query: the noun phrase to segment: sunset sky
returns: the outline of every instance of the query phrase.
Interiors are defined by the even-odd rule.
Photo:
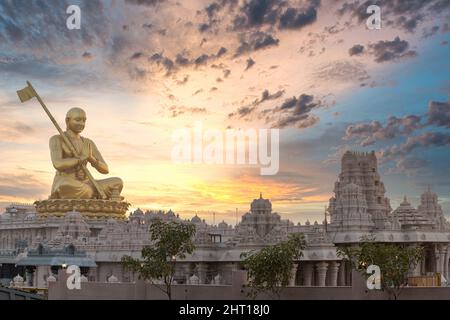
[[[421,194],[429,184],[438,195],[445,212],[450,217],[450,2],[445,0],[413,1],[252,0],[178,1],[164,0],[60,1],[5,0],[0,3],[0,208],[12,202],[31,202],[48,197],[54,173],[48,148],[48,139],[57,132],[36,100],[20,104],[16,92],[30,80],[62,127],[66,111],[73,106],[86,109],[88,121],[83,135],[94,140],[110,168],[110,176],[120,176],[125,183],[123,194],[135,209],[172,209],[184,217],[191,217],[196,213],[211,223],[214,211],[217,221],[235,222],[235,209],[242,215],[260,192],[272,201],[274,211],[295,222],[321,220],[340,169],[340,157],[347,149],[377,152],[381,174],[394,210],[406,194],[415,207]],[[175,164],[171,161],[172,135],[176,129],[192,126],[195,121],[201,121],[203,127],[224,131],[228,128],[280,128],[280,171],[274,176],[261,176],[258,166],[233,165]],[[379,4],[382,11],[382,29],[370,31],[366,25],[368,4]],[[66,8],[73,3],[81,8],[81,30],[68,30]]]

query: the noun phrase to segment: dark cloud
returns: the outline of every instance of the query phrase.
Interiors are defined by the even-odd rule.
[[[424,38],[432,37],[433,36],[439,31],[440,27],[438,26],[434,26],[430,29],[428,29],[424,30],[423,35]]]
[[[371,14],[366,12],[369,5],[379,5],[382,9],[383,22],[384,20],[387,25],[393,25],[406,31],[413,32],[420,22],[424,21],[426,16],[430,19],[435,19],[436,15],[450,8],[450,1],[446,0],[410,0],[406,1],[402,0],[373,0],[357,1],[345,2],[337,11],[338,15],[342,16],[348,14],[352,17],[357,19],[359,23],[364,22]]]
[[[210,29],[211,25],[206,23],[203,23],[199,25],[198,30],[201,32],[205,32]]]
[[[357,44],[355,45],[349,49],[349,54],[350,56],[362,54],[364,51],[364,46]]]
[[[208,62],[209,58],[210,57],[206,54],[203,54],[201,55],[194,60],[194,64],[197,66],[206,64]]]
[[[126,3],[134,5],[138,5],[153,6],[157,5],[157,4],[165,2],[165,0],[125,0]]]
[[[271,46],[277,46],[279,42],[279,40],[274,38],[272,35],[264,34],[263,35],[256,37],[253,42],[252,46],[254,50],[257,50],[265,48]]]
[[[218,12],[221,8],[220,4],[215,2],[213,2],[205,8],[205,12],[206,11],[209,18],[211,19],[215,16],[216,12]]]
[[[411,153],[415,149],[421,147],[425,148],[434,147],[450,147],[450,132],[441,133],[443,132],[427,132],[420,135],[412,137],[408,137],[407,141],[399,146],[395,145],[382,150],[380,153],[381,157],[385,160],[390,160],[396,158],[400,156],[405,156]]]
[[[229,114],[228,117],[231,118],[237,117],[240,118],[247,118],[246,120],[250,120],[247,117],[254,113],[256,110],[257,106],[266,101],[273,100],[275,100],[281,97],[285,92],[284,90],[280,90],[272,94],[269,93],[269,89],[268,91],[267,89],[262,92],[261,97],[262,98],[257,99],[247,106],[243,106],[239,108],[234,112]]]
[[[264,90],[263,92],[260,100],[255,103],[258,104],[259,104],[265,101],[272,100],[274,100],[280,98],[285,92],[284,90],[280,90],[273,94],[270,94],[268,89]]]
[[[189,78],[189,75],[185,75],[183,79],[184,80],[178,80],[176,81],[177,85],[183,85],[187,83]]]
[[[173,60],[165,56],[161,53],[155,53],[149,57],[149,61],[164,66],[168,74],[178,71],[182,68],[191,66],[198,67],[206,65],[210,62],[215,60],[226,54],[227,50],[225,47],[220,47],[216,54],[202,54],[193,59],[191,59],[185,50],[183,52],[176,54],[175,59]],[[140,57],[139,54],[136,58]],[[213,67],[217,65],[212,65]]]
[[[161,53],[155,53],[148,58],[149,61],[153,62],[162,67],[166,70],[166,75],[167,75],[171,74],[175,67],[175,63],[170,59],[166,57]]]
[[[428,124],[436,126],[441,126],[443,127],[450,128],[450,101],[448,102],[440,102],[432,101],[429,103],[427,117],[428,115]]]
[[[248,58],[246,62],[247,64],[245,70],[246,71],[252,67],[254,67],[252,66],[256,63],[255,62],[252,58]]]
[[[322,102],[314,100],[314,96],[306,94],[302,94],[298,97],[293,97],[288,99],[281,105],[266,113],[270,113],[266,119],[266,123],[272,123],[272,127],[281,128],[289,127],[306,128],[311,127],[319,121],[319,118],[311,113],[313,110],[323,106]]]
[[[233,26],[234,30],[250,29],[255,27],[259,27],[263,25],[276,26],[280,29],[299,29],[316,21],[317,17],[317,9],[320,5],[320,0],[315,0],[305,1],[303,6],[295,7],[290,7],[288,1],[280,0],[251,0],[245,2],[239,10],[240,13],[234,17]]]
[[[204,8],[208,21],[209,22],[202,23],[198,26],[199,32],[205,32],[211,30],[214,26],[220,22],[220,20],[217,16],[220,11],[227,7],[230,11],[238,5],[238,0],[220,0],[211,3]],[[202,12],[198,12],[199,14]]]
[[[190,64],[190,60],[183,55],[184,54],[177,54],[175,59],[176,63],[177,64],[181,66],[186,66]]]
[[[401,40],[398,36],[392,41],[387,40],[383,41],[383,40],[373,44],[369,44],[370,52],[372,54],[375,56],[375,61],[379,63],[390,61],[394,61],[402,58],[413,57],[417,55],[416,51],[409,50],[409,43],[405,40]]]
[[[147,76],[147,71],[139,67],[133,66],[129,66],[128,70],[128,74],[131,80],[135,80],[137,81],[145,79]]]
[[[231,70],[227,69],[223,70],[224,79],[225,78],[226,78],[231,74]]]
[[[428,163],[426,160],[415,157],[403,157],[395,161],[395,168],[391,168],[387,173],[389,174],[394,173],[401,173],[405,174],[409,176],[415,175],[423,169],[427,167]]]
[[[132,43],[131,44],[131,39],[123,34],[117,34],[112,37],[110,44],[110,47],[108,48],[109,52],[109,61],[114,64],[119,64],[125,55],[129,55],[129,48],[131,47]]]
[[[93,59],[93,55],[89,52],[85,52],[82,54],[82,58],[88,60],[89,60]]]
[[[253,112],[255,109],[255,107],[245,106],[237,109],[236,112],[231,113],[227,116],[230,118],[235,118],[235,117],[239,118],[243,118],[248,116],[253,113]]]
[[[421,15],[416,15],[412,17],[401,16],[396,19],[395,24],[398,27],[402,28],[407,31],[411,33],[413,33],[417,27],[419,23],[419,22],[423,20],[423,16]]]
[[[443,29],[441,29],[443,33],[445,33],[450,32],[450,27],[448,23],[445,23],[442,28]]]
[[[205,10],[209,19],[212,20],[215,18],[217,13],[228,6],[230,10],[237,6],[239,1],[237,0],[219,0],[217,1],[212,3],[205,7]]]
[[[171,116],[174,117],[174,118],[184,114],[194,115],[197,114],[206,114],[207,112],[208,111],[204,108],[193,107],[177,106],[172,106],[167,109],[171,112]]]
[[[346,140],[357,138],[361,146],[368,146],[373,144],[378,141],[392,139],[402,135],[408,135],[418,129],[423,127],[420,117],[415,115],[409,115],[402,118],[392,117],[389,118],[386,125],[384,126],[378,121],[373,121],[369,123],[361,123],[354,125],[348,126],[344,138]]]
[[[437,12],[442,12],[450,8],[450,1],[446,0],[435,0],[437,1],[433,1],[433,3],[430,7],[430,10]]]
[[[390,117],[385,126],[378,121],[374,121],[367,123],[359,123],[348,126],[343,139],[346,140],[354,139],[362,146],[370,146],[378,141],[394,139],[401,136],[408,136],[408,140],[399,146],[395,145],[381,151],[380,153],[384,161],[389,161],[395,159],[402,159],[415,149],[421,147],[444,146],[448,146],[450,142],[450,135],[446,132],[427,132],[414,137],[410,135],[418,130],[429,126],[450,128],[450,103],[446,102],[442,102],[430,101],[426,115],[422,117],[415,115],[409,115],[402,118]]]
[[[282,5],[282,1],[276,0],[249,0],[251,1],[245,2],[241,10],[243,14],[237,16],[234,20],[234,26],[236,29],[240,29],[248,27],[258,26],[264,24],[269,24],[273,25],[277,22],[277,18]]]
[[[6,0],[0,2],[0,30],[4,30],[3,34],[5,39],[4,43],[12,48],[28,49],[34,52],[39,52],[45,54],[49,57],[71,56],[80,56],[85,48],[98,44],[104,46],[108,40],[109,36],[109,30],[108,28],[109,20],[105,13],[103,3],[99,0],[82,0],[79,4],[83,14],[82,19],[84,28],[76,32],[69,30],[66,26],[66,10],[70,3],[65,0],[57,1],[53,2],[49,1],[18,1]]]
[[[243,54],[274,46],[278,46],[279,40],[275,38],[271,35],[260,31],[256,31],[249,35],[241,34],[240,39],[240,46],[236,50],[235,56],[239,56]]]
[[[317,20],[317,9],[313,6],[309,6],[305,11],[299,10],[295,8],[289,8],[281,15],[280,19],[280,23],[279,25],[280,29],[298,29],[310,24],[311,24]]]
[[[226,54],[227,50],[225,47],[221,47],[217,53],[216,56],[219,57],[224,56],[222,55]]]
[[[145,56],[146,55],[142,52],[136,52],[129,58],[132,60],[139,59]]]
[[[428,162],[425,160],[417,158],[403,158],[405,159],[401,159],[397,164],[397,166],[407,170],[410,169],[418,169],[423,167],[427,165]]]

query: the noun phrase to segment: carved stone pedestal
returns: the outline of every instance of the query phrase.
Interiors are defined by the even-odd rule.
[[[124,201],[118,200],[81,199],[50,199],[46,200],[38,201],[34,203],[39,217],[49,217],[53,216],[58,217],[64,217],[65,214],[70,211],[75,211],[80,212],[82,216],[90,219],[95,218],[100,219],[111,218],[123,220],[130,204],[130,203]]]

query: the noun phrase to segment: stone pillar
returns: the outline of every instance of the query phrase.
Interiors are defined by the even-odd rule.
[[[442,247],[440,247],[437,251],[436,249],[437,257],[437,272],[441,274],[442,275],[444,275],[445,249]]]
[[[420,276],[421,274],[421,262],[419,261],[416,265],[414,269],[412,271],[412,276]]]
[[[27,286],[32,287],[34,284],[34,268],[32,267],[26,267],[25,270],[25,286]]]
[[[448,265],[449,255],[449,251],[447,246],[445,246],[444,249],[444,259],[443,264],[444,262],[443,270],[443,274],[446,280],[448,280]]]
[[[435,272],[440,273],[441,271],[440,265],[441,267],[440,258],[440,254],[439,249],[436,245],[435,251],[434,249],[435,259]]]
[[[346,286],[346,265],[345,261],[343,261],[340,263],[339,278],[339,286]]]
[[[233,272],[237,270],[237,263],[233,263],[229,262],[231,263],[226,263],[222,265],[222,274],[223,280],[225,284],[231,285],[233,281]]]
[[[92,267],[90,267],[88,273],[87,278],[88,276],[89,281],[97,281],[97,276],[96,268]],[[130,282],[134,282],[135,281],[133,277],[133,273],[131,271],[129,272],[130,276]]]
[[[324,261],[316,264],[317,272],[318,270],[318,281],[317,285],[322,287],[326,286],[326,278],[328,266],[328,263]]]
[[[337,285],[339,266],[341,264],[335,261],[332,261],[329,266],[330,278],[330,286],[337,286]]]
[[[298,268],[298,263],[294,263],[292,268],[291,271],[291,277],[289,282],[289,286],[295,286],[296,284],[296,276]]]
[[[199,284],[206,284],[206,280],[208,265],[205,263],[198,263],[196,267],[197,269],[199,280]]]
[[[183,267],[184,267],[184,271],[186,279],[186,282],[184,283],[188,284],[189,283],[189,279],[191,276],[191,274],[192,270],[191,265],[190,263],[186,263]]]
[[[422,275],[421,274],[421,269],[422,265],[420,260],[413,269],[409,271],[411,272],[408,273],[409,276],[413,276],[413,277]],[[416,245],[412,245],[412,249],[416,248],[417,247]]]
[[[34,287],[38,287],[38,277],[40,273],[38,269],[38,267],[34,267],[36,268],[32,269],[32,286]]]
[[[425,256],[420,263],[421,265],[421,269],[423,274],[426,275],[426,261]]]
[[[310,262],[305,262],[304,265],[304,281],[303,285],[306,286],[311,286],[312,284],[313,268],[313,264]]]

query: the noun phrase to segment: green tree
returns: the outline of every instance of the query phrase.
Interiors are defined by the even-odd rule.
[[[259,293],[268,292],[273,294],[280,298],[280,294],[283,288],[287,286],[292,275],[294,260],[298,260],[302,255],[302,251],[306,245],[303,234],[290,234],[288,240],[272,246],[266,247],[258,251],[253,251],[242,253],[240,257],[244,259],[243,264],[248,273],[248,286],[250,289],[249,296],[255,298]]]
[[[174,280],[176,259],[184,259],[186,254],[191,254],[195,248],[193,241],[193,237],[195,234],[195,225],[191,224],[176,222],[165,222],[157,219],[152,222],[150,228],[152,245],[144,247],[141,252],[142,260],[133,258],[129,256],[122,257],[122,264],[126,270],[131,270],[138,273],[140,278],[146,280],[150,280],[153,285],[165,293],[171,301],[172,297],[172,285]],[[163,284],[155,283],[155,280],[162,280]]]
[[[353,269],[357,271],[367,278],[371,275],[366,272],[368,266],[375,265],[379,267],[381,272],[381,288],[387,292],[389,296],[397,300],[403,288],[407,283],[409,270],[414,269],[417,264],[422,260],[424,249],[421,245],[412,247],[407,245],[390,243],[377,243],[373,237],[362,237],[359,245],[354,247],[350,246],[343,247],[339,247],[337,251],[338,255],[342,257],[345,261],[349,261]]]

